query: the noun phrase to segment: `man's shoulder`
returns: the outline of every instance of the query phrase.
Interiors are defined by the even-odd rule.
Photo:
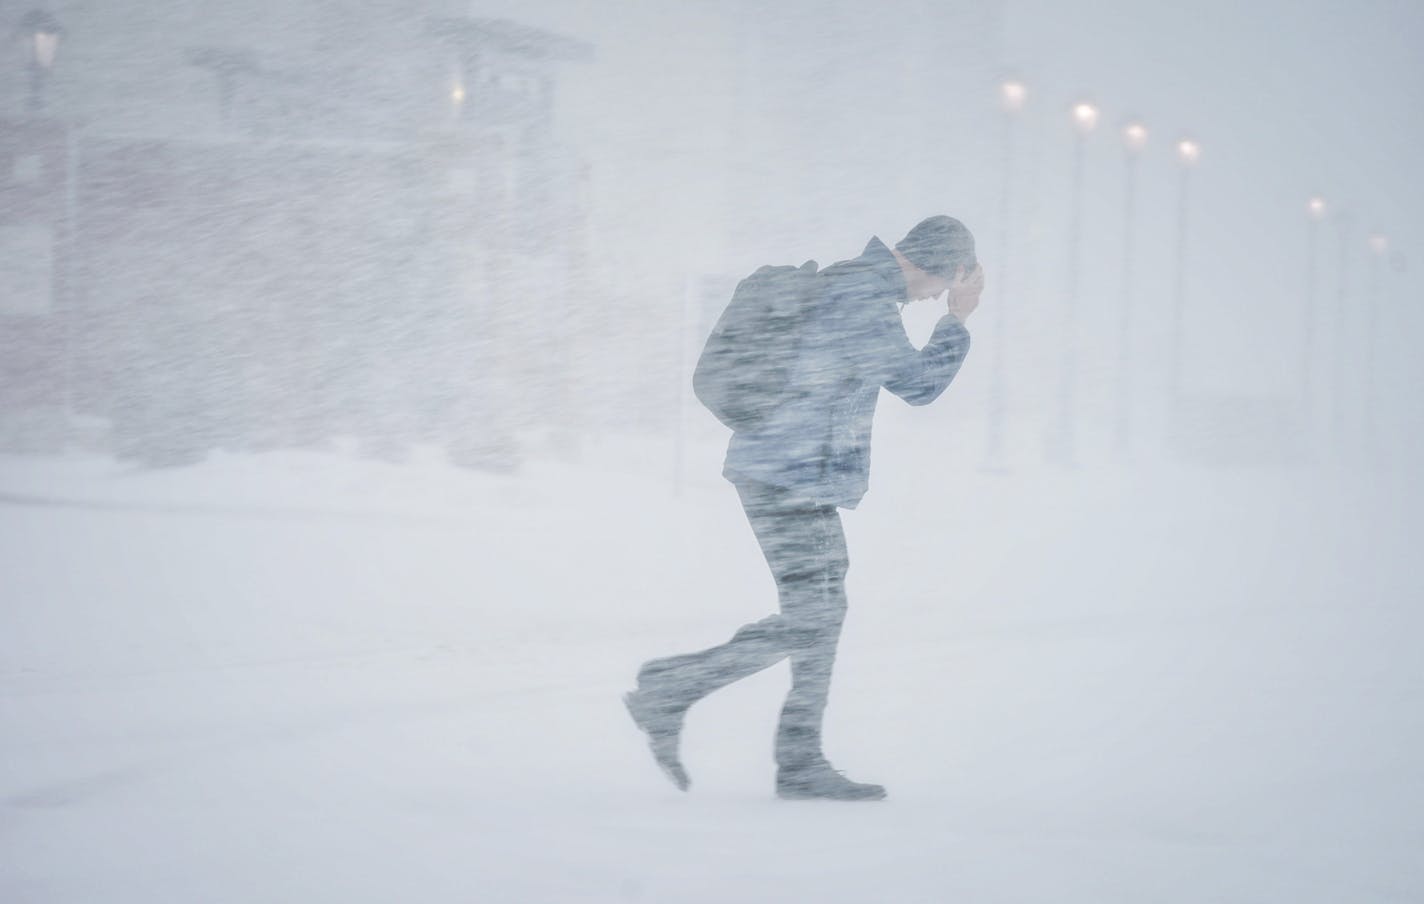
[[[838,278],[856,277],[864,274],[868,275],[874,271],[873,265],[862,257],[858,257],[847,260],[836,262],[822,269],[819,273],[824,277],[833,279]]]
[[[882,297],[893,301],[903,294],[903,287],[897,286],[895,278],[897,273],[889,272],[885,262],[870,255],[863,255],[856,258],[835,263],[823,269],[820,273],[826,287],[826,294],[849,299],[869,300]]]
[[[861,254],[854,258],[837,262],[825,268],[820,272],[833,278],[856,279],[880,278],[884,279],[890,271],[898,271],[898,265],[891,251],[876,237],[872,237]]]
[[[873,291],[884,279],[876,262],[863,256],[831,264],[820,272],[821,278],[835,290],[842,291],[856,290]]]

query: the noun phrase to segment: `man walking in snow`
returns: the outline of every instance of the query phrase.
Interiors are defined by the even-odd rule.
[[[790,657],[793,683],[782,710],[775,743],[777,795],[789,799],[876,800],[885,797],[884,787],[851,781],[831,767],[822,750],[821,728],[836,648],[847,605],[844,585],[849,562],[838,508],[855,508],[867,491],[872,421],[881,386],[913,405],[927,405],[949,387],[971,344],[963,322],[977,307],[984,282],[970,232],[956,219],[937,215],[918,224],[892,249],[873,237],[861,255],[814,274],[785,388],[776,406],[752,427],[734,430],[723,473],[733,483],[778,587],[779,613],[740,628],[728,642],[703,651],[654,660],[643,665],[625,702],[638,727],[647,734],[656,761],[677,786],[685,791],[690,781],[679,757],[679,737],[689,706],[716,690]],[[898,315],[901,304],[946,295],[948,308],[924,348],[914,349]]]

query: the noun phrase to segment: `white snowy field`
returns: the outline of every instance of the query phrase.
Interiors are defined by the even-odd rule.
[[[993,474],[882,452],[866,504],[848,515],[851,604],[828,715],[828,755],[853,778],[886,783],[890,799],[874,804],[785,803],[772,796],[771,733],[787,676],[782,666],[728,689],[693,709],[683,745],[694,788],[682,795],[654,767],[618,699],[643,659],[713,644],[774,606],[773,586],[730,489],[708,461],[675,493],[664,447],[629,441],[591,445],[577,464],[536,463],[508,478],[455,470],[430,453],[398,466],[328,452],[217,457],[195,468],[149,473],[99,459],[0,459],[0,902],[167,902],[947,902],[1399,902],[1424,900],[1424,613],[1423,520],[1403,476],[1336,471],[1212,471],[1164,466]]]

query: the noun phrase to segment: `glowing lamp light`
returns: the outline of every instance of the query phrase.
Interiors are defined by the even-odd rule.
[[[18,31],[26,46],[26,53],[32,66],[48,71],[53,68],[59,45],[64,32],[52,15],[41,10],[32,10],[24,15],[19,22]]]
[[[1123,128],[1123,141],[1128,152],[1134,154],[1139,153],[1145,148],[1148,138],[1148,131],[1142,123],[1133,121]]]
[[[52,69],[58,48],[59,40],[59,34],[41,32],[33,35],[33,58],[36,64],[45,69]]]
[[[1023,108],[1026,98],[1026,87],[1022,82],[1015,80],[1009,80],[1002,83],[1000,93],[1004,111],[1015,114]]]
[[[463,84],[456,83],[451,91],[451,99],[454,104],[458,105],[463,103],[466,98],[466,90]]]
[[[1098,122],[1099,110],[1091,103],[1081,102],[1074,105],[1072,109],[1072,115],[1075,126],[1080,133],[1085,134],[1093,130]]]
[[[1182,164],[1186,166],[1193,166],[1199,161],[1201,153],[1200,147],[1198,143],[1189,139],[1184,139],[1178,142],[1177,149],[1179,159]]]
[[[1388,239],[1385,235],[1378,233],[1369,235],[1368,242],[1371,250],[1375,255],[1383,257],[1389,249]]]
[[[1326,203],[1323,198],[1317,197],[1311,197],[1307,203],[1307,214],[1312,220],[1319,221],[1325,217],[1327,210]]]

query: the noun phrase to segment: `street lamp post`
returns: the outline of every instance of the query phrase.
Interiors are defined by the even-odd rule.
[[[68,429],[75,409],[75,287],[74,282],[77,235],[77,150],[74,122],[66,123],[63,133],[65,142],[65,169],[63,214],[56,231],[57,264],[51,275],[52,294],[59,325],[63,374],[63,401]],[[28,81],[26,109],[29,114],[42,114],[46,106],[45,90],[56,61],[65,32],[53,15],[43,10],[32,10],[21,16],[15,32],[21,44]]]
[[[1313,446],[1316,402],[1314,395],[1314,341],[1318,285],[1318,240],[1319,226],[1327,211],[1327,205],[1323,198],[1316,196],[1310,198],[1306,204],[1307,230],[1306,289],[1303,317],[1302,372],[1301,377],[1303,439],[1308,449]]]
[[[1184,340],[1184,324],[1187,290],[1188,227],[1190,172],[1199,161],[1201,152],[1199,143],[1189,138],[1179,140],[1176,148],[1180,171],[1177,238],[1176,245],[1176,269],[1168,365],[1169,415],[1175,419],[1179,416],[1182,396],[1182,363]]]
[[[1061,465],[1072,468],[1076,463],[1075,387],[1077,364],[1077,299],[1080,263],[1083,175],[1086,139],[1098,124],[1099,112],[1096,106],[1087,102],[1078,102],[1071,109],[1071,118],[1075,134],[1074,141],[1068,245],[1068,270],[1065,288],[1065,322],[1064,326],[1062,372],[1060,380],[1059,423],[1050,446],[1049,457]]]
[[[1332,345],[1334,349],[1332,383],[1331,431],[1336,458],[1343,459],[1346,453],[1346,364],[1344,348],[1341,338],[1345,335],[1350,285],[1349,270],[1353,216],[1348,210],[1341,210],[1335,217],[1338,241],[1337,294]]]
[[[1006,306],[1010,253],[1010,232],[1012,209],[1013,160],[1017,119],[1026,99],[1026,87],[1021,81],[1010,79],[1000,85],[1000,99],[1003,112],[1002,180],[1000,206],[1000,261],[995,273],[997,296],[993,325],[994,337],[988,402],[989,406],[986,439],[985,468],[992,470],[1002,467],[1004,431],[1006,412],[1006,353],[1007,311]]]
[[[1389,249],[1388,239],[1384,234],[1376,232],[1369,236],[1368,243],[1371,252],[1368,289],[1366,387],[1364,403],[1366,448],[1371,461],[1378,462],[1380,449],[1378,445],[1376,388],[1377,354],[1381,265]]]
[[[27,110],[32,113],[41,113],[45,106],[45,86],[53,67],[64,31],[51,14],[41,10],[31,10],[21,17],[17,30],[24,47],[25,63],[29,78],[29,89],[27,99]]]
[[[1119,336],[1118,405],[1116,424],[1117,449],[1120,456],[1126,456],[1131,440],[1132,402],[1134,395],[1132,364],[1133,269],[1135,246],[1136,173],[1138,161],[1148,139],[1148,131],[1140,121],[1128,121],[1122,131],[1125,155],[1124,220]]]

